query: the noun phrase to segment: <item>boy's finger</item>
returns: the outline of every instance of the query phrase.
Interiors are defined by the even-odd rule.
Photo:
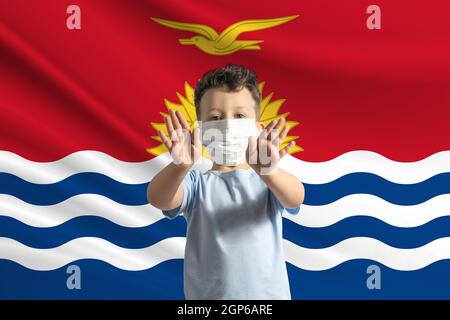
[[[266,139],[267,139],[268,136],[273,127],[276,125],[276,121],[274,120],[272,120],[269,124],[269,125],[264,128],[261,132],[259,138]]]
[[[285,122],[285,118],[282,118],[278,120],[273,128],[270,133],[270,138],[269,136],[270,141],[275,141],[280,135],[280,129],[283,125]],[[284,139],[283,137],[281,140]]]
[[[200,133],[200,129],[199,127],[195,127],[193,130],[192,137],[193,144],[196,148],[201,149],[202,146]]]
[[[289,125],[286,125],[278,136],[274,139],[272,143],[278,148],[279,148],[286,136],[290,129]]]
[[[282,118],[280,118],[274,127],[275,130],[279,130],[285,122],[286,121],[284,117]]]
[[[190,128],[185,118],[181,112],[180,111],[176,111],[176,115],[178,119],[178,120],[181,124],[181,126],[182,128],[188,130],[189,132]]]
[[[170,109],[169,112],[170,112],[171,120],[172,120],[174,129],[178,131],[178,129],[181,129],[181,125],[179,121],[178,122],[178,118],[174,110]]]
[[[162,142],[167,149],[170,150],[172,146],[172,144],[171,142],[161,130],[158,130],[157,132],[159,137],[161,138]]]
[[[270,132],[269,136],[269,140],[274,144],[276,144],[277,137],[278,137],[280,133],[280,129],[286,121],[284,118],[282,118],[275,122],[275,126],[273,128]]]
[[[281,132],[279,136],[279,140],[282,141],[283,141],[290,129],[289,125],[286,125]]]
[[[247,153],[248,163],[254,165],[258,164],[258,158],[257,145],[257,141],[255,137],[251,136],[248,138],[248,142]]]
[[[177,139],[176,133],[173,126],[172,121],[170,116],[166,116],[165,118],[164,116],[164,120],[169,136],[169,137],[172,141],[176,141]]]
[[[271,140],[272,145],[278,150],[282,143],[282,141],[279,137],[278,135],[275,139]]]
[[[294,146],[295,145],[295,141],[291,141],[289,144],[280,151],[280,159],[284,157],[287,153],[288,155],[289,150],[291,150]]]

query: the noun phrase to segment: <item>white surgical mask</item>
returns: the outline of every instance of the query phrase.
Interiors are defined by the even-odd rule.
[[[248,144],[248,138],[251,136],[257,136],[259,130],[257,129],[255,119],[250,118],[248,119],[226,119],[203,122],[201,125],[202,133],[202,141],[213,161],[220,165],[233,166],[237,166],[246,160],[246,152]]]

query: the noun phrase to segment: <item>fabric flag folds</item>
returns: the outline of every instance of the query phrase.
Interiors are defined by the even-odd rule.
[[[282,5],[273,1],[246,1],[231,9],[227,1],[77,1],[75,10],[71,1],[0,1],[0,299],[66,298],[183,299],[182,275],[186,225],[183,216],[170,221],[147,202],[145,193],[149,180],[171,160],[155,131],[163,128],[163,115],[170,109],[181,110],[191,126],[196,120],[193,93],[197,81],[205,71],[231,62],[244,65],[256,71],[262,93],[261,120],[265,122],[285,116],[292,129],[284,143],[295,140],[298,147],[279,164],[304,182],[307,197],[298,216],[283,216],[284,249],[293,299],[338,298],[390,299],[395,298],[450,298],[450,137],[448,126],[450,115],[450,36],[449,3],[443,0],[403,4],[378,0],[382,29],[367,29],[367,1],[287,1]],[[70,265],[81,269],[81,290],[68,287]],[[79,19],[79,29],[68,28],[72,19]],[[206,158],[198,167],[206,171],[211,164]]]

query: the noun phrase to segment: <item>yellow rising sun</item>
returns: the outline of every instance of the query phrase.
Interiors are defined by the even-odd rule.
[[[174,103],[164,98],[164,102],[167,109],[172,109],[175,111],[180,111],[186,119],[191,129],[193,128],[196,122],[196,114],[194,102],[194,89],[190,86],[188,82],[185,82],[185,96],[177,92],[177,96],[179,100],[180,104]],[[260,121],[267,125],[270,121],[279,119],[283,117],[287,119],[290,112],[286,112],[281,114],[278,113],[285,100],[286,99],[280,99],[273,101],[271,101],[274,92],[272,92],[264,97],[262,96],[260,111]],[[147,149],[150,154],[157,156],[169,151],[166,148],[161,142],[162,142],[159,136],[152,136],[151,138],[161,143],[160,145]],[[164,123],[158,123],[152,122],[151,125],[156,130],[162,130],[167,137],[168,133]],[[288,143],[299,138],[298,136],[286,136],[281,145],[280,149],[284,148]],[[287,124],[291,129],[297,126],[299,123],[295,121],[286,121],[281,129]],[[296,145],[288,152],[291,154],[304,150],[301,146]],[[265,82],[261,82],[259,85],[259,89],[262,95]],[[202,155],[209,158],[206,152],[206,148],[203,146]],[[164,117],[169,114],[160,111],[160,115]]]

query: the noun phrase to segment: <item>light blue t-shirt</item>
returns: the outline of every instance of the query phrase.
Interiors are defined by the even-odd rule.
[[[184,190],[184,196],[181,206],[175,209],[162,212],[166,217],[174,218],[183,212],[187,223],[187,237],[184,264],[184,290],[186,299],[291,299],[282,241],[282,214],[284,210],[292,214],[298,214],[299,208],[285,209],[258,175],[251,169],[238,169],[230,172],[208,171],[204,173],[198,170],[189,171],[182,183]]]

